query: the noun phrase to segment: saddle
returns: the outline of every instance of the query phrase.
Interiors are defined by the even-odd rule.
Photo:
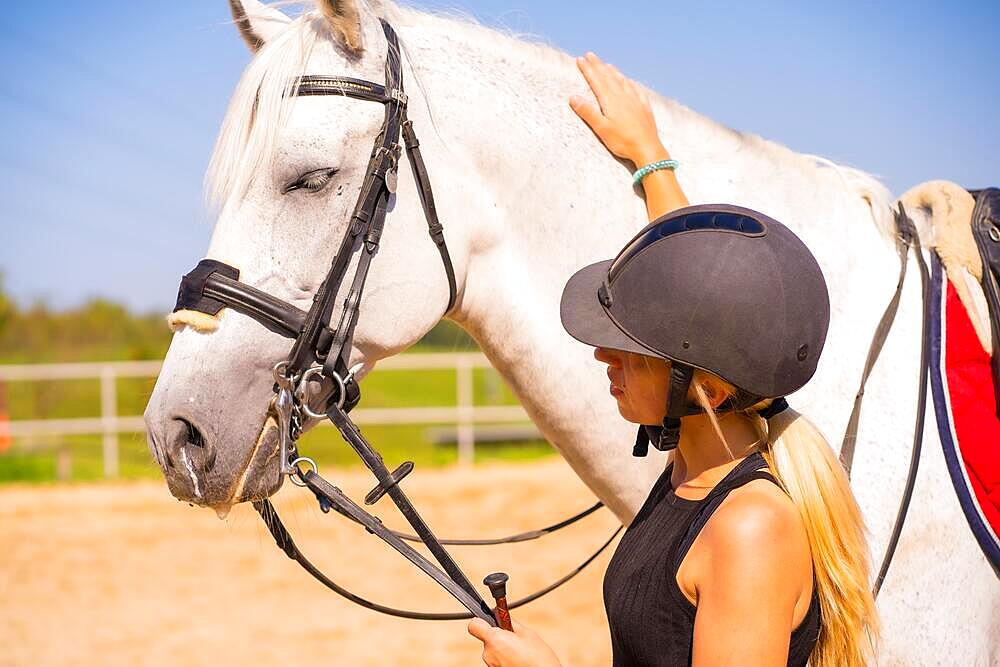
[[[931,181],[909,190],[899,200],[921,226],[921,236],[931,251],[929,368],[931,391],[939,433],[949,474],[970,528],[991,564],[1000,576],[1000,393],[1000,188],[969,191],[947,181]]]

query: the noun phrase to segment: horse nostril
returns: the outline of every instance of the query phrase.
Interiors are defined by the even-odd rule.
[[[186,431],[186,438],[187,444],[200,448],[205,448],[205,442],[203,437],[199,430],[193,424],[187,420],[182,418],[177,419],[184,424]]]

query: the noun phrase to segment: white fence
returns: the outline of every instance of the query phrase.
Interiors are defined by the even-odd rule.
[[[153,377],[159,373],[161,363],[156,361],[54,364],[0,365],[0,382],[45,381],[79,379],[100,379],[100,417],[64,419],[13,420],[8,425],[10,437],[55,436],[89,434],[102,434],[104,475],[112,478],[118,475],[118,434],[145,432],[142,416],[122,416],[117,414],[117,382],[118,378]],[[491,367],[484,355],[477,352],[464,353],[414,353],[395,356],[379,362],[374,373],[392,371],[455,370],[457,405],[396,408],[356,408],[351,414],[354,421],[360,425],[417,424],[455,424],[459,463],[473,462],[475,443],[475,424],[480,423],[522,423],[529,420],[521,405],[477,406],[474,401],[474,369]]]

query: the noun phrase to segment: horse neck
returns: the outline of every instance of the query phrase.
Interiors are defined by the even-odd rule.
[[[563,331],[558,318],[561,289],[573,271],[589,263],[611,257],[645,222],[644,204],[630,186],[629,166],[614,159],[567,106],[568,95],[588,92],[571,58],[548,48],[525,43],[477,26],[403,10],[399,27],[414,79],[409,82],[411,114],[419,126],[449,240],[466,249],[463,298],[455,319],[469,331],[518,396],[536,424],[595,492],[625,520],[637,509],[662,461],[653,459],[640,466],[627,454],[634,428],[617,417],[602,368],[592,357],[590,349],[570,339]],[[683,161],[679,177],[691,202],[736,201],[798,224],[792,226],[810,244],[834,243],[843,230],[812,213],[818,192],[826,196],[824,215],[864,221],[862,236],[874,241],[876,234],[867,205],[846,185],[840,168],[818,170],[816,160],[758,138],[733,132],[669,100],[654,98],[654,113],[674,155]]]
[[[480,28],[426,16],[398,24],[407,59],[415,71],[406,70],[410,113],[418,129],[450,246],[459,249],[455,262],[465,279],[460,308],[453,317],[471,334],[519,398],[533,420],[586,483],[624,520],[630,520],[663,462],[655,457],[639,465],[628,455],[635,428],[619,418],[602,369],[588,348],[569,338],[559,326],[560,288],[577,267],[612,255],[643,223],[643,202],[630,190],[628,170],[608,155],[570,111],[564,91],[580,88],[573,63],[565,56],[514,41]],[[558,82],[550,91],[530,75],[532,53],[547,57],[540,75]],[[484,44],[483,37],[496,38],[500,44]],[[506,50],[508,44],[522,48],[519,53]]]

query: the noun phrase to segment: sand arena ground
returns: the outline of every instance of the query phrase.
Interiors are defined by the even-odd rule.
[[[175,502],[162,483],[136,482],[93,485],[9,486],[0,488],[0,665],[285,665],[289,664],[481,666],[479,643],[466,634],[465,622],[431,623],[388,618],[357,607],[328,592],[279,551],[250,506],[239,506],[222,522],[210,511]],[[405,481],[405,488],[434,530],[441,536],[490,536],[539,527],[588,506],[594,498],[563,462],[554,459],[545,463],[418,470]],[[456,604],[395,552],[345,519],[322,514],[308,492],[286,485],[277,498],[278,508],[300,547],[314,562],[360,594],[393,605],[444,612],[457,609]],[[511,598],[531,591],[570,570],[609,535],[618,523],[606,509],[557,534],[518,545],[455,548],[458,561],[475,582],[495,569],[509,572]],[[610,664],[610,648],[600,584],[609,556],[606,552],[584,573],[547,597],[513,614],[537,630],[554,646],[565,664],[580,667]],[[358,470],[323,470],[324,474],[358,500],[371,486],[370,477]],[[388,499],[377,504],[377,513],[394,528],[405,524]]]

